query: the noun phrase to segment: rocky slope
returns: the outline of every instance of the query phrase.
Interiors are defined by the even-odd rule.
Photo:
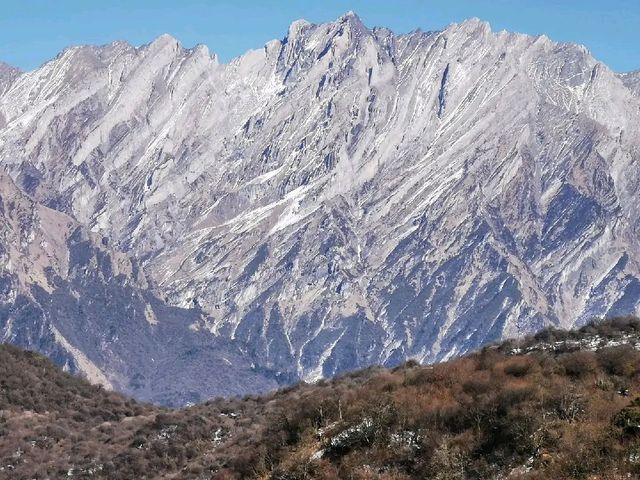
[[[47,355],[68,371],[82,374],[94,383],[130,393],[140,398],[162,403],[180,405],[201,400],[217,394],[235,395],[273,388],[278,384],[254,371],[240,351],[229,342],[221,342],[212,336],[194,332],[190,327],[199,321],[200,312],[168,306],[152,294],[136,264],[123,254],[109,249],[107,240],[91,234],[65,214],[37,204],[18,190],[5,174],[0,175],[0,340],[35,349]]]
[[[280,380],[311,379],[374,363],[393,365],[411,356],[424,361],[444,359],[500,337],[533,331],[546,324],[577,325],[594,316],[637,312],[640,298],[637,189],[640,175],[640,101],[629,78],[616,75],[581,46],[556,43],[547,38],[492,31],[488,24],[475,19],[434,32],[397,35],[384,28],[367,29],[353,13],[321,26],[295,21],[283,40],[276,40],[223,65],[202,46],[187,50],[166,34],[140,49],[121,42],[101,47],[73,47],[33,72],[0,76],[0,160],[13,179],[36,201],[73,218],[140,263],[155,293],[173,307],[203,311],[194,327],[207,339],[234,340],[257,366],[274,371]]]
[[[636,95],[640,95],[640,71],[636,71],[621,75],[621,77],[626,86],[632,90]]]

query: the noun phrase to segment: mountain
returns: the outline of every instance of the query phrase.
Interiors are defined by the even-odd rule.
[[[138,49],[125,43],[70,48],[35,71],[13,75],[0,99],[0,158],[4,169],[34,202],[68,216],[139,265],[153,295],[184,316],[167,328],[204,344],[236,345],[247,363],[281,383],[316,379],[371,364],[397,365],[409,357],[428,362],[446,359],[497,339],[538,330],[546,325],[579,326],[595,316],[637,313],[640,297],[638,186],[640,179],[640,103],[631,77],[618,76],[579,45],[554,43],[549,38],[494,31],[477,18],[439,31],[398,35],[384,28],[367,29],[355,14],[349,13],[334,22],[319,25],[294,21],[286,36],[222,65],[203,45],[188,50],[167,34]],[[98,336],[77,347],[89,358],[97,357]],[[135,343],[150,352],[156,348],[145,335],[135,335]],[[186,359],[196,378],[202,370]],[[104,361],[99,367],[109,374],[112,367]],[[170,345],[173,333],[157,341]],[[106,328],[99,313],[94,323]],[[124,353],[135,347],[118,344]]]
[[[640,320],[628,318],[590,326],[575,332],[548,330],[524,341],[492,346],[465,357],[432,366],[419,366],[413,361],[391,370],[372,368],[313,385],[301,384],[266,396],[214,401],[175,411],[139,403],[63,373],[41,356],[10,346],[0,346],[0,478],[19,480],[37,478],[252,479],[485,479],[618,479],[639,477],[638,438],[640,431],[640,352]],[[529,354],[515,353],[516,348]]]
[[[11,85],[21,73],[21,71],[7,64],[0,62],[0,94],[5,93]],[[1,125],[4,127],[4,125],[0,124]]]
[[[169,306],[153,295],[137,265],[124,254],[109,249],[107,240],[89,232],[67,215],[36,203],[19,190],[6,175],[0,174],[0,336],[0,340],[35,349],[47,355],[68,371],[82,374],[94,383],[160,403],[181,405],[221,394],[230,396],[275,388],[277,383],[254,370],[237,347],[208,335],[194,333],[189,327],[199,321],[200,313]]]

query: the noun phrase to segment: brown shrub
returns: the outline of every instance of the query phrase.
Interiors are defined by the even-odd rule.
[[[628,345],[618,346],[604,349],[597,354],[598,362],[607,373],[624,377],[630,377],[638,371],[640,366],[640,353]]]
[[[506,361],[503,368],[505,373],[512,376],[517,377],[523,377],[527,375],[533,371],[536,365],[535,360],[528,356],[520,356],[518,357],[514,357]]]
[[[590,352],[580,351],[561,355],[558,360],[560,364],[564,367],[565,372],[572,377],[582,377],[590,375],[596,372],[598,368],[598,363],[594,354]]]

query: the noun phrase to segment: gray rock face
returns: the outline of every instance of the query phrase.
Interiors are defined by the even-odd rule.
[[[201,312],[168,306],[149,292],[144,278],[134,262],[123,254],[109,250],[106,239],[92,235],[65,214],[37,204],[20,192],[6,175],[0,175],[0,341],[13,343],[45,353],[68,371],[84,374],[90,381],[134,395],[142,399],[170,405],[181,405],[221,394],[232,396],[258,390],[272,389],[278,384],[267,372],[259,373],[249,365],[244,354],[230,342],[223,342],[209,334],[193,331],[192,326],[199,322]]]
[[[38,202],[73,218],[140,263],[154,293],[175,308],[202,311],[196,320],[181,322],[199,333],[200,342],[236,342],[248,360],[275,373],[280,382],[315,378],[374,363],[393,365],[411,356],[426,361],[442,360],[502,337],[533,331],[546,324],[574,325],[598,315],[638,312],[640,298],[638,188],[640,177],[640,101],[629,79],[616,75],[581,46],[555,43],[547,38],[492,31],[487,24],[475,19],[436,32],[396,35],[383,28],[368,30],[353,13],[318,26],[302,21],[293,22],[284,41],[273,41],[222,66],[202,45],[188,51],[168,35],[138,49],[124,43],[68,49],[38,70],[19,75],[0,97],[0,160],[13,179]]]
[[[21,74],[20,70],[13,67],[2,62],[0,62],[0,94],[4,93],[11,85],[17,78]]]
[[[622,74],[620,77],[625,85],[630,89],[637,95],[640,95],[640,71],[630,72],[631,73]]]

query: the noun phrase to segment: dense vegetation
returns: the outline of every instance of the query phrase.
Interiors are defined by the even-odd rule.
[[[640,478],[640,353],[633,347],[640,334],[640,321],[632,317],[596,324],[571,333],[549,330],[520,342],[508,342],[447,363],[424,367],[411,362],[392,370],[373,368],[312,385],[302,384],[267,396],[213,401],[175,412],[135,402],[65,374],[40,356],[8,346],[0,346],[0,479],[65,478],[288,479],[481,479],[609,479]],[[576,348],[577,340],[594,347],[596,351]]]

